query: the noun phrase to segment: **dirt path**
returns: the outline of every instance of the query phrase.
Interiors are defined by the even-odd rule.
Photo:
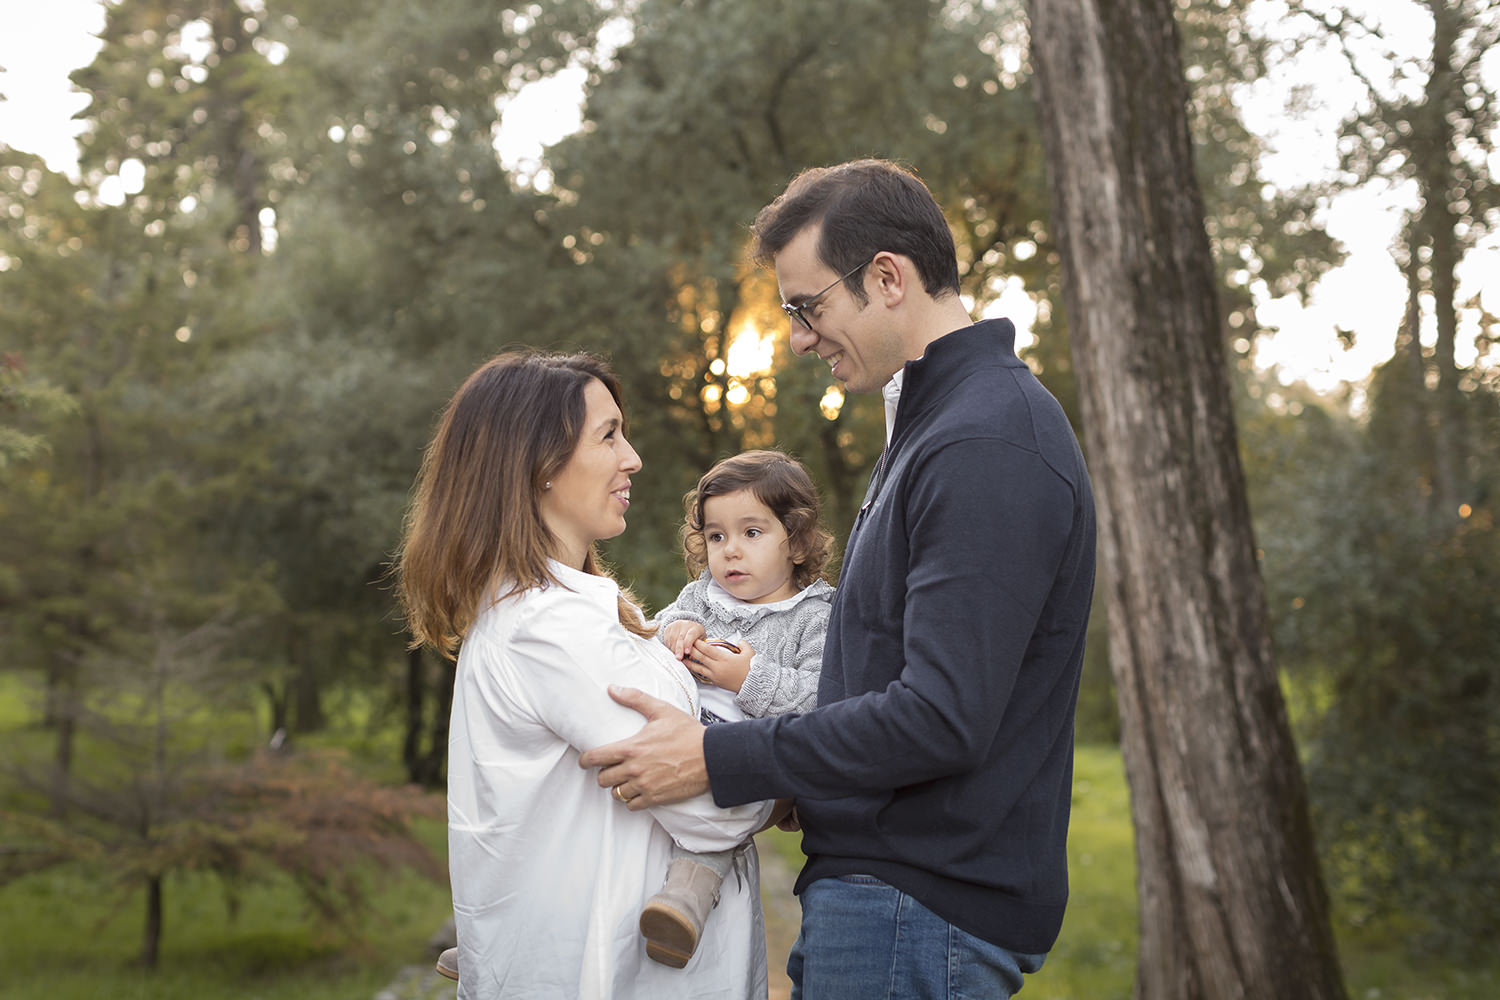
[[[786,959],[797,936],[800,924],[800,906],[792,891],[797,872],[770,846],[766,844],[759,849],[761,868],[761,891],[767,935],[767,956],[769,971],[769,1000],[790,1000],[790,983],[785,974]]]

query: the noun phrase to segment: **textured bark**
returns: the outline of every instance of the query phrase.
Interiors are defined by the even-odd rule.
[[[1122,740],[1137,840],[1140,928],[1137,996],[1151,1000],[1342,998],[1342,984],[1306,806],[1305,788],[1278,685],[1237,446],[1202,202],[1194,176],[1178,37],[1169,0],[1030,0],[1032,42],[1057,241],[1062,250],[1064,289],[1093,481],[1101,499],[1100,540],[1109,586],[1110,650],[1122,721]]]

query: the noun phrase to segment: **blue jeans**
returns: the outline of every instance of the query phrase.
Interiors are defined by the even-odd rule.
[[[791,1000],[1002,1000],[1021,990],[1024,974],[1039,971],[1046,956],[1019,953],[987,942],[952,926],[905,893],[867,874],[819,879],[806,887],[801,895],[802,915],[801,932],[788,958],[787,971],[792,983]]]

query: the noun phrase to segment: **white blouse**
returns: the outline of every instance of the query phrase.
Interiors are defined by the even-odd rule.
[[[748,850],[748,872],[728,875],[695,955],[681,971],[648,960],[637,922],[642,907],[662,884],[674,840],[692,851],[731,849],[765,822],[771,803],[721,809],[705,794],[680,804],[631,813],[578,764],[579,751],[630,736],[644,724],[641,715],[610,700],[607,684],[635,687],[697,715],[697,695],[691,674],[660,644],[635,637],[618,624],[615,583],[553,562],[549,567],[563,586],[540,587],[498,602],[480,614],[464,639],[458,661],[449,744],[449,861],[459,949],[459,1000],[490,1000],[503,997],[647,1000],[668,997],[743,1000],[767,996],[766,959],[756,854]]]

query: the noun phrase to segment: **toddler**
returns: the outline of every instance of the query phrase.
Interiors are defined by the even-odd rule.
[[[684,498],[683,548],[689,573],[696,577],[655,620],[659,638],[690,669],[700,684],[701,719],[705,724],[808,711],[815,705],[833,590],[823,577],[833,538],[820,524],[820,498],[804,467],[780,451],[748,451],[715,464]],[[699,854],[676,847],[663,887],[644,907],[639,923],[649,958],[679,969],[691,958],[735,851]]]

